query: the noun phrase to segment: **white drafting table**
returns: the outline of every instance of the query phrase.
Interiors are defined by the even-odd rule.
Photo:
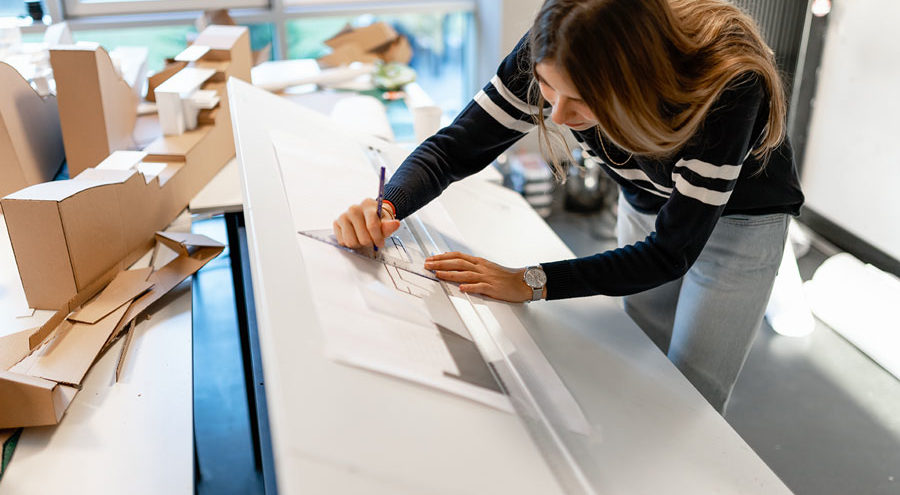
[[[81,493],[176,494],[194,493],[191,304],[190,288],[182,285],[164,298],[165,304],[156,306],[151,319],[138,323],[119,383],[115,383],[115,370],[123,339],[119,339],[91,368],[84,379],[83,388],[76,396],[58,425],[24,429],[7,470],[0,482],[0,495]],[[31,328],[46,321],[53,312],[37,311],[31,318],[16,318],[26,312],[27,306],[4,222],[0,217],[0,332]]]
[[[277,99],[234,79],[228,84],[242,179],[249,252],[277,481],[280,493],[453,494],[480,493],[560,494],[558,484],[517,417],[450,395],[390,377],[334,363],[323,356],[321,334],[302,265],[288,205],[269,135],[269,129],[296,130],[288,111],[270,111]],[[600,297],[529,305],[521,308],[530,331],[603,438],[588,454],[599,461],[588,474],[605,493],[791,493],[777,477],[627,317],[614,299]],[[441,199],[476,254],[488,253],[496,261],[516,265],[572,257],[571,252],[517,194],[479,180],[454,185]]]

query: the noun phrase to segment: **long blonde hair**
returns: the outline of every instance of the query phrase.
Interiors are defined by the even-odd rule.
[[[598,120],[598,131],[619,147],[634,154],[658,158],[670,156],[682,148],[697,132],[716,101],[728,85],[740,77],[754,74],[759,77],[768,95],[768,119],[761,138],[752,151],[753,156],[763,163],[784,138],[786,107],[784,91],[772,51],[763,40],[753,19],[733,5],[723,0],[546,0],[539,12],[529,34],[532,73],[539,62],[552,62],[566,73]],[[536,117],[545,153],[553,149],[544,119]],[[538,109],[543,108],[544,101],[539,91],[531,91]],[[562,172],[558,159],[553,160],[558,177]]]

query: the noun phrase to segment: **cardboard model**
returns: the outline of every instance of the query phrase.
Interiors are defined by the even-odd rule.
[[[132,136],[137,114],[138,98],[131,87],[116,71],[108,53],[97,43],[83,43],[77,45],[53,47],[50,51],[50,59],[56,83],[60,118],[68,168],[71,177],[86,169],[97,165],[113,151],[131,149],[136,145]]]
[[[51,96],[41,97],[23,77],[11,66],[0,61],[0,146],[0,197],[30,185],[51,180],[59,170],[64,158],[63,142],[59,122],[56,97]]]
[[[157,241],[173,250],[177,256],[167,264],[155,271],[150,268],[122,271],[95,297],[76,312],[70,314],[67,309],[59,311],[42,327],[13,334],[0,339],[3,358],[0,374],[0,429],[34,426],[50,425],[58,423],[79,389],[81,382],[98,355],[104,351],[126,326],[153,303],[220,253],[224,246],[202,235],[156,232]],[[94,290],[90,297],[94,296],[99,290]]]
[[[245,27],[212,26],[198,36],[197,43],[210,48],[203,57],[188,67],[215,68],[215,73],[202,89],[216,91],[220,98],[219,106],[198,116],[198,128],[176,136],[161,136],[147,146],[143,152],[116,151],[96,167],[87,169],[68,180],[39,184],[23,189],[0,200],[28,305],[37,309],[73,309],[135,260],[152,245],[155,231],[164,229],[200,190],[234,155],[235,151],[224,81],[229,75],[250,81],[250,48],[248,31]],[[98,52],[58,51],[55,55],[86,55],[89,62],[95,60]],[[89,73],[84,79],[97,80]],[[106,102],[101,93],[97,101]],[[63,121],[64,134],[68,124]]]

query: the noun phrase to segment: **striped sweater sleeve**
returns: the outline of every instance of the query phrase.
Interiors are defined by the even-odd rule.
[[[672,171],[673,190],[658,213],[654,231],[643,241],[588,257],[541,264],[548,276],[547,299],[557,299],[601,294],[610,295],[628,295],[655,287],[683,276],[699,256],[728,202],[742,171],[742,166],[755,142],[754,129],[764,101],[764,91],[757,77],[750,77],[730,86],[721,96],[697,135],[681,152]]]
[[[527,104],[531,78],[527,36],[522,38],[514,49],[501,63],[496,74],[463,110],[453,122],[425,141],[412,152],[393,175],[385,188],[385,198],[395,205],[398,219],[405,218],[435,198],[451,183],[482,170],[501,153],[535,127],[534,115],[537,107]]]

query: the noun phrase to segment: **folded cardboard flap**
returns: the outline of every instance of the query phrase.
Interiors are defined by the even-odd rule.
[[[28,426],[39,426],[57,424],[74,396],[74,389],[62,386],[52,381],[2,370],[0,370],[0,404],[4,404],[0,411],[0,428],[12,428]]]

